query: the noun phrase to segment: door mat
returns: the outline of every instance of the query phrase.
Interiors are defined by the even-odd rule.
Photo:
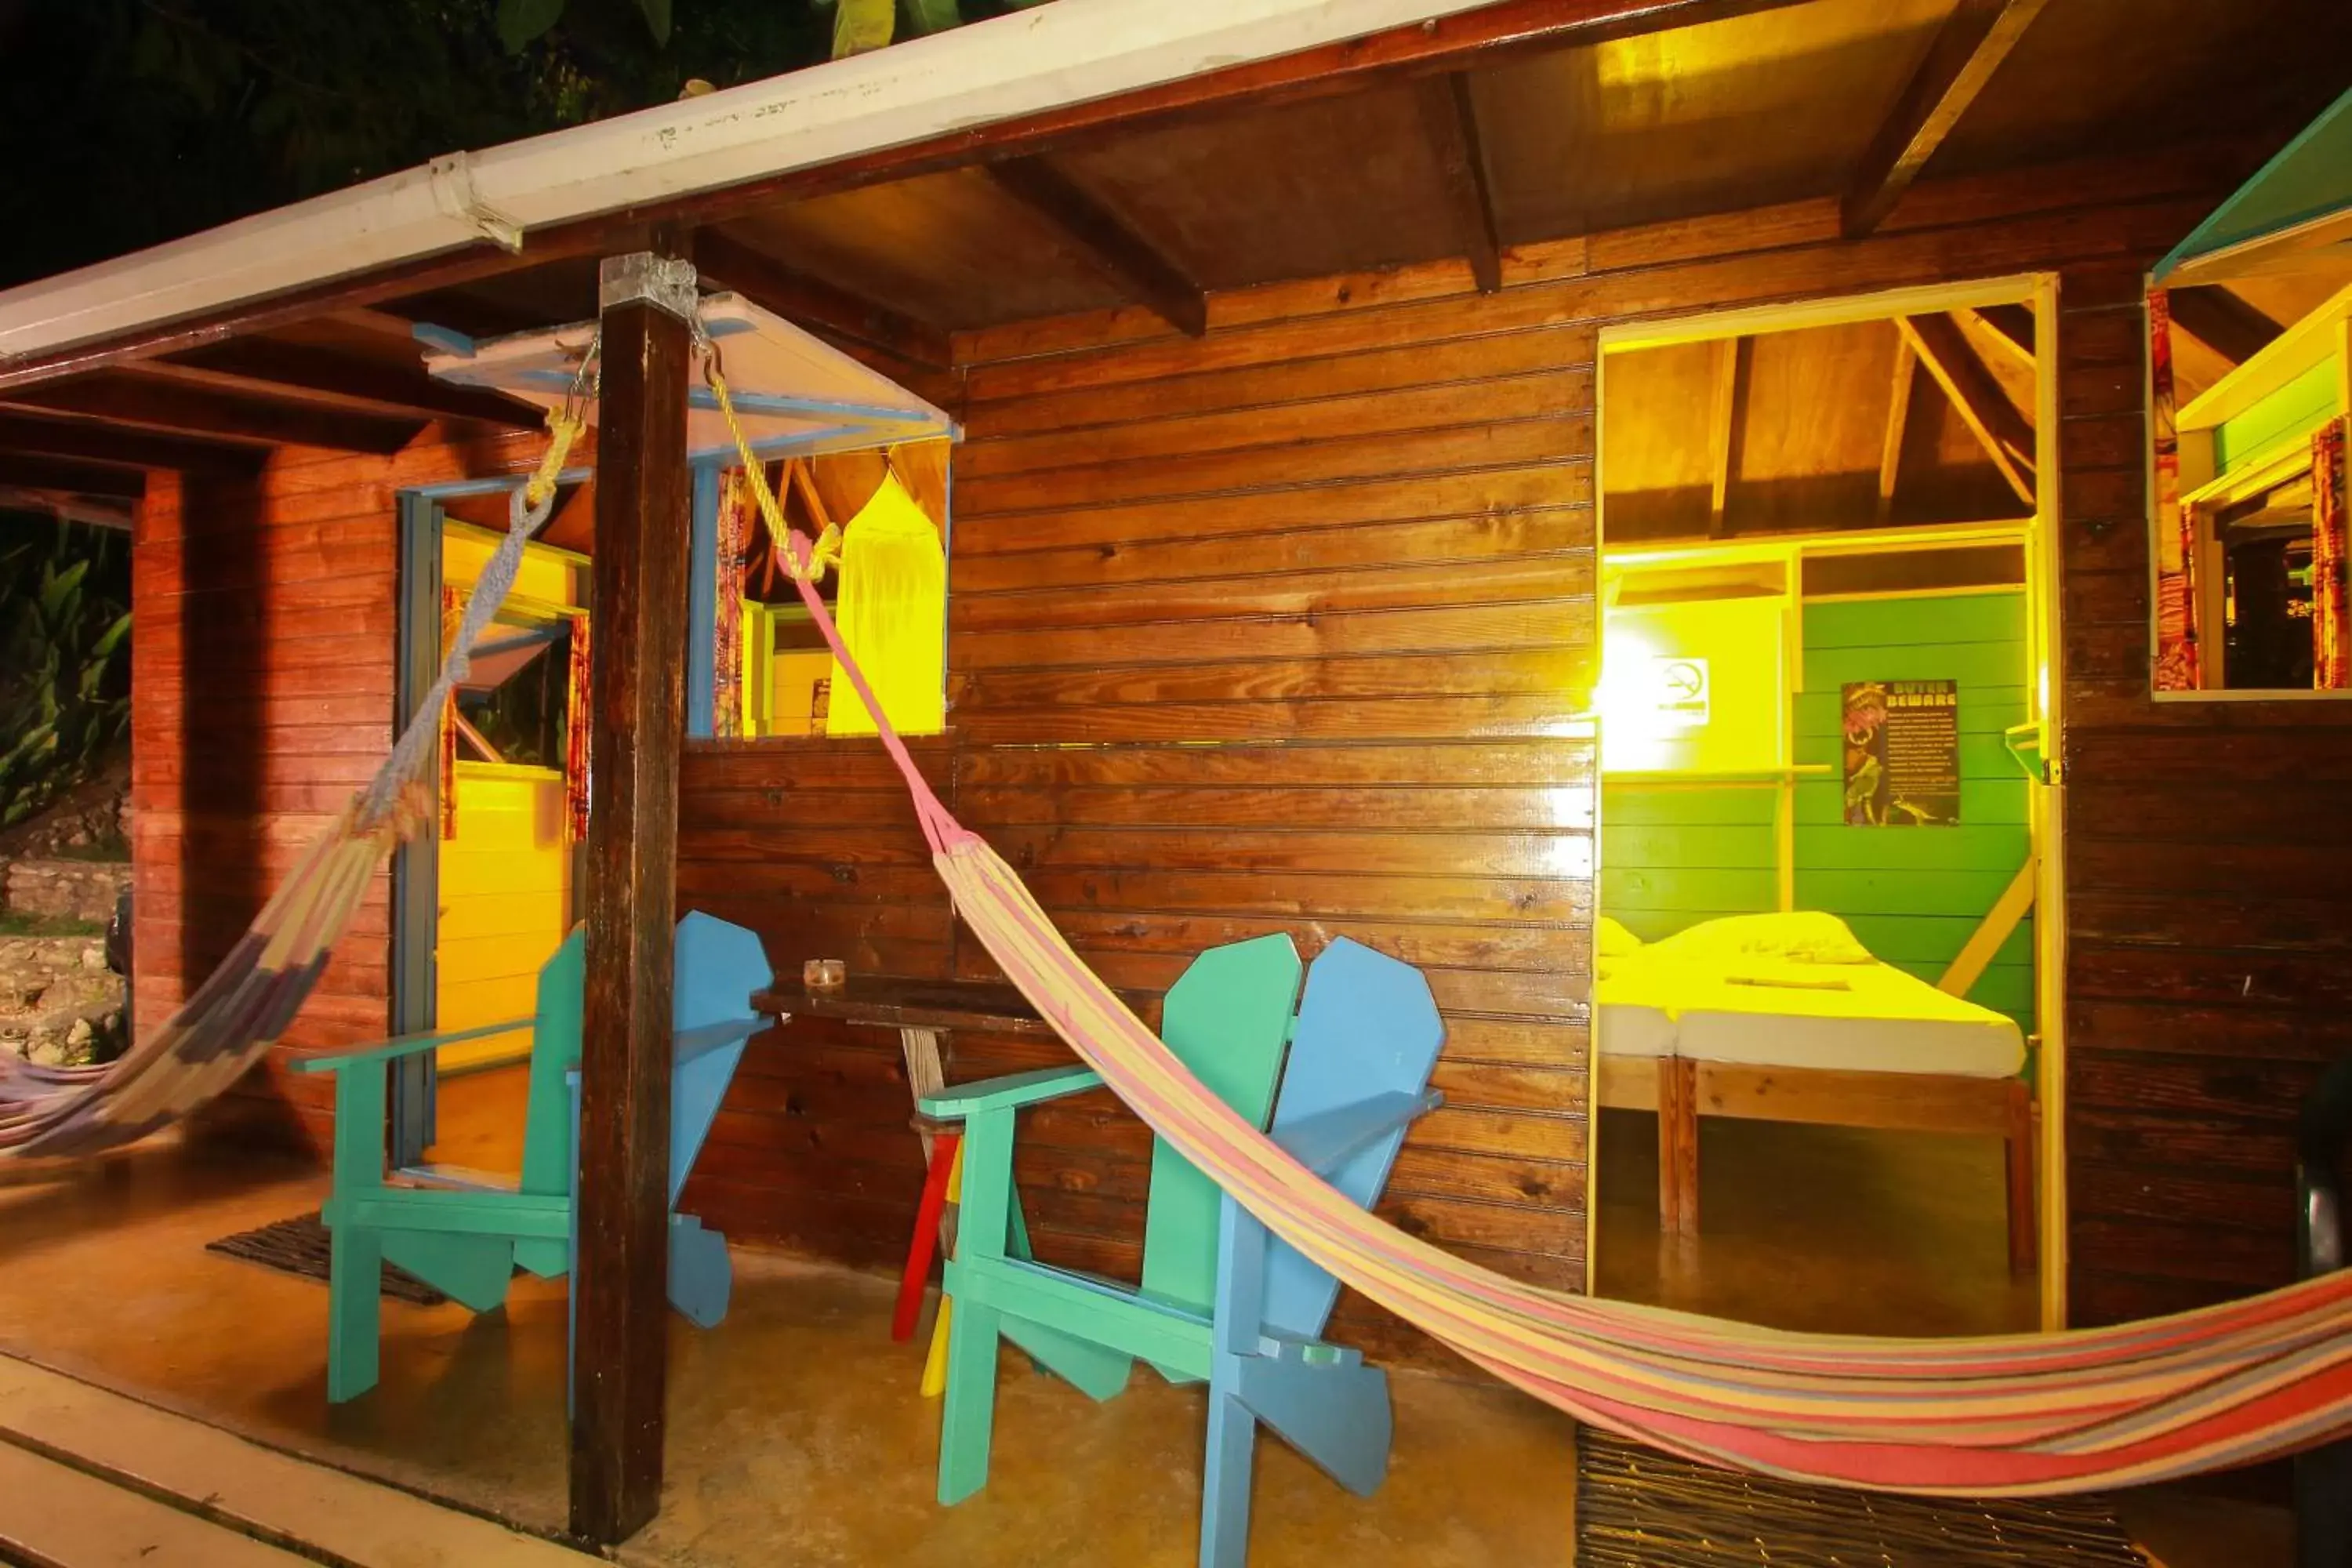
[[[1811,1487],[1713,1468],[1666,1456],[1586,1426],[1578,1431],[1577,1568],[1919,1568],[1923,1565],[2011,1564],[2024,1568],[2149,1568],[2100,1498],[1977,1500],[1920,1498]]]
[[[280,1221],[209,1242],[205,1250],[258,1264],[289,1274],[327,1282],[331,1276],[331,1234],[316,1213]],[[381,1295],[425,1307],[443,1304],[450,1299],[444,1293],[394,1264],[382,1266]]]

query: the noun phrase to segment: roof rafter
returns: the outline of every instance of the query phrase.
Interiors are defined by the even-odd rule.
[[[1750,355],[1750,340],[1740,337],[1719,340],[1714,346],[1714,365],[1711,387],[1708,434],[1710,500],[1707,532],[1711,538],[1724,535],[1728,487],[1735,464],[1735,448],[1744,405]]]
[[[0,411],[0,449],[46,457],[196,472],[248,472],[258,467],[267,453],[263,447],[194,439],[159,432],[123,428],[70,416],[51,416],[17,411]]]
[[[1889,404],[1884,435],[1877,488],[1875,520],[1880,526],[1889,521],[1899,479],[1901,461],[1908,427],[1908,415],[1916,384],[1918,357],[1910,337],[1898,331]]]
[[[1417,89],[1425,131],[1442,178],[1454,233],[1480,293],[1493,293],[1500,289],[1501,247],[1471,87],[1466,73],[1456,71],[1426,78]]]
[[[89,496],[136,499],[144,494],[145,474],[140,468],[11,452],[0,452],[0,485]]]
[[[1200,337],[1207,331],[1207,295],[1167,253],[1115,210],[1042,156],[1023,156],[983,165],[998,186],[1060,230],[1098,270],[1188,336]]]
[[[1888,117],[1872,139],[1841,202],[1841,227],[1847,238],[1860,238],[1875,229],[1918,175],[2049,0],[1958,0]]]
[[[434,417],[463,419],[505,428],[530,428],[543,422],[540,409],[493,392],[436,381],[424,369],[421,354],[413,364],[367,359],[305,344],[252,337],[196,350],[168,363],[232,377],[260,393],[317,394]]]
[[[721,231],[705,227],[695,236],[695,262],[698,275],[719,288],[736,292],[758,306],[821,332],[847,339],[933,370],[952,368],[953,353],[946,331],[789,268]]]
[[[2035,505],[2034,433],[2027,419],[2012,405],[1957,321],[1948,315],[1897,317],[1897,327],[1925,366],[1948,395],[1965,425],[1974,434],[2019,500],[2030,508]]]
[[[407,444],[422,427],[424,422],[310,405],[245,396],[194,380],[204,373],[175,374],[172,366],[143,363],[134,367],[8,391],[4,401],[17,407],[82,414],[119,424],[181,433],[354,451],[390,453]]]
[[[811,166],[783,170],[715,189],[689,190],[628,209],[546,224],[529,232],[519,253],[489,245],[385,263],[365,272],[226,300],[169,323],[143,326],[34,353],[0,364],[0,389],[165,354],[356,307],[372,306],[566,259],[627,248],[616,237],[661,218],[709,224],[749,214],[777,201],[801,199],[971,164],[977,160],[1068,149],[1232,110],[1272,108],[1475,64],[1482,68],[1532,55],[1804,5],[1808,0],[1502,0],[1379,33],[1183,77],[1114,97],[1075,102],[982,126],[959,125],[915,141]]]
[[[2195,286],[2172,289],[2168,295],[2172,323],[2234,365],[2243,363],[2284,331],[2282,325],[2225,288],[2215,286]]]

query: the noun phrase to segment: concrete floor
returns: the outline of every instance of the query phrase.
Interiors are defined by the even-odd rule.
[[[316,1206],[323,1183],[303,1167],[193,1158],[164,1143],[64,1172],[0,1171],[0,1348],[271,1444],[551,1533],[565,1513],[562,1286],[520,1280],[504,1312],[384,1304],[384,1381],[364,1399],[331,1409],[323,1397],[324,1286],[203,1252],[205,1241]],[[931,1501],[938,1409],[916,1392],[920,1350],[887,1340],[891,1283],[739,1247],[733,1313],[708,1334],[673,1319],[668,1479],[661,1518],[618,1555],[646,1564],[898,1563],[981,1568],[1044,1563],[1190,1564],[1196,1537],[1202,1395],[1140,1374],[1124,1397],[1102,1406],[1008,1360],[1003,1372],[994,1476],[987,1492],[953,1510]],[[1705,1231],[1697,1245],[1664,1244],[1656,1233],[1651,1124],[1612,1113],[1603,1128],[1600,1238],[1603,1291],[1803,1328],[1958,1333],[2032,1323],[2032,1285],[2009,1280],[2000,1261],[1997,1171],[1953,1142],[1734,1123],[1708,1133]],[[1260,1447],[1254,1564],[1565,1565],[1572,1550],[1573,1428],[1564,1418],[1501,1388],[1403,1373],[1395,1381],[1398,1437],[1391,1481],[1375,1500],[1352,1499],[1273,1438]],[[2253,1568],[2291,1561],[2284,1512],[2265,1504],[2173,1489],[2124,1498],[2125,1517],[2166,1568]],[[520,1074],[504,1072],[448,1084],[438,1158],[483,1168],[510,1166]]]
[[[55,1174],[0,1176],[0,1351],[85,1377],[286,1449],[408,1486],[542,1531],[560,1529],[564,1512],[563,1296],[560,1284],[520,1280],[504,1312],[384,1304],[383,1383],[361,1401],[331,1409],[323,1390],[324,1286],[203,1252],[205,1241],[315,1206],[323,1184],[299,1168],[201,1161],[161,1146]],[[619,1553],[625,1563],[673,1564],[924,1564],[971,1568],[1053,1563],[1191,1564],[1195,1550],[1203,1396],[1140,1373],[1126,1396],[1103,1406],[1009,1360],[1003,1373],[993,1477],[985,1493],[952,1510],[932,1501],[937,1408],[916,1391],[921,1349],[887,1339],[892,1283],[739,1247],[735,1306],[720,1329],[702,1333],[674,1319],[667,1483],[661,1519]],[[1396,1378],[1397,1438],[1391,1478],[1376,1499],[1355,1500],[1273,1438],[1261,1444],[1252,1562],[1260,1568],[1314,1563],[1461,1565],[1567,1563],[1571,1552],[1572,1427],[1566,1419],[1502,1389],[1406,1373]]]
[[[2009,1275],[2000,1146],[1987,1139],[1719,1120],[1702,1121],[1702,1233],[1693,1240],[1663,1237],[1656,1219],[1656,1121],[1645,1112],[1603,1111],[1598,1142],[1598,1293],[1805,1331],[1939,1335],[2031,1331],[2038,1324],[2038,1282]],[[2273,1500],[2275,1476],[2124,1492],[2116,1499],[2120,1519],[2159,1568],[2284,1568],[2293,1562],[2292,1515]]]
[[[1701,1230],[1696,1239],[1663,1237],[1657,1224],[1655,1118],[1644,1111],[1604,1110],[1598,1136],[1597,1293],[1792,1330],[1902,1335],[1944,1335],[2031,1331],[2039,1322],[2038,1282],[2008,1272],[2001,1148],[1995,1140],[1706,1118],[1701,1122]]]

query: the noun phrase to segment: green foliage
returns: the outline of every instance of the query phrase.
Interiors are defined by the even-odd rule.
[[[500,0],[497,16],[497,27],[501,43],[512,53],[520,53],[525,47],[543,35],[560,20],[564,7],[564,0]]]
[[[127,605],[110,591],[121,574],[118,540],[107,531],[60,522],[49,542],[28,539],[0,550],[0,826],[11,826],[42,808],[55,795],[89,776],[127,733],[130,706],[125,645],[132,620]]]
[[[549,32],[562,17],[567,0],[499,0],[497,25],[499,36],[509,52],[520,53],[533,41]],[[637,5],[656,46],[667,45],[671,31],[671,0],[637,0]]]
[[[911,33],[920,36],[943,31],[961,26],[964,20],[958,0],[905,0],[904,6]]]
[[[12,161],[0,189],[0,287],[44,276],[403,168],[460,148],[479,148],[674,100],[691,78],[725,88],[821,63],[835,54],[836,21],[850,15],[872,46],[1023,9],[1038,0],[0,0],[0,144],[38,152]]]
[[[0,937],[32,938],[98,937],[104,935],[105,926],[101,923],[63,917],[52,917],[0,911]]]

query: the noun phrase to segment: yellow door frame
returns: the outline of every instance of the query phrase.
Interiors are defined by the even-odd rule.
[[[2000,304],[2026,304],[2036,313],[2036,508],[2031,520],[1967,527],[1859,531],[1835,536],[1840,547],[1864,548],[1874,542],[1930,543],[1937,535],[2021,535],[2026,546],[2027,645],[2031,720],[2040,725],[2048,776],[2029,791],[2029,825],[2036,854],[2036,1012],[2040,1033],[2036,1088],[2040,1119],[2041,1327],[2052,1331],[2066,1324],[2068,1255],[2065,1195],[2065,1016],[2066,931],[2063,778],[2057,739],[2063,719],[2063,688],[2056,664],[2060,647],[2059,496],[2058,279],[2054,272],[2034,272],[1602,325],[1595,356],[1593,468],[1596,564],[1606,556],[1605,476],[1601,458],[1608,360],[1612,353]],[[1588,1049],[1586,1290],[1591,1293],[1598,1279],[1600,1026],[1596,1008]],[[1585,713],[1594,729],[1593,873],[1596,901],[1601,869],[1599,715],[1588,701]],[[1753,541],[1756,548],[1795,551],[1807,542],[1803,535]]]

